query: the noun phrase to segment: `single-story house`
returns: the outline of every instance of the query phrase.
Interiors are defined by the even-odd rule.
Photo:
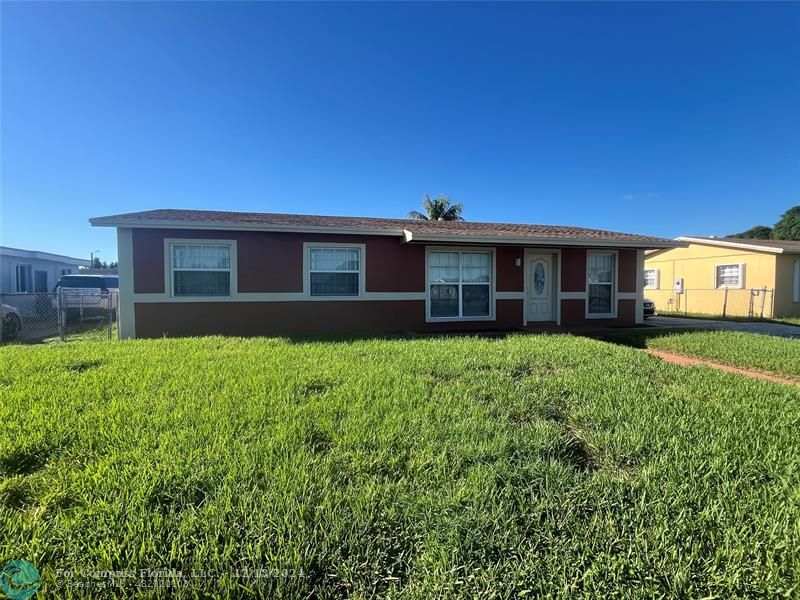
[[[672,307],[690,312],[733,315],[780,316],[800,316],[800,241],[702,237],[677,237],[684,247],[659,249],[648,252],[645,258],[645,294],[661,311]]]
[[[514,329],[530,324],[631,326],[642,320],[644,250],[682,245],[674,240],[574,227],[466,222],[442,222],[395,219],[162,209],[90,219],[92,226],[117,227],[120,286],[120,336],[127,338],[213,334],[236,335],[304,335],[406,331]]]
[[[52,292],[59,278],[65,274],[77,273],[80,267],[90,267],[90,260],[75,258],[39,251],[26,250],[0,246],[0,293],[7,294],[23,294]]]

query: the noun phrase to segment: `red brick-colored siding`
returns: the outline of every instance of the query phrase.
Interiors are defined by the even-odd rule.
[[[251,232],[198,230],[183,230],[133,229],[134,277],[135,293],[164,293],[164,240],[170,238],[199,239],[229,239],[237,241],[238,267],[238,292],[243,293],[256,293],[303,292],[303,242],[320,242],[366,244],[366,292],[404,292],[423,291],[425,287],[425,246],[403,244],[397,236],[347,236],[316,234]]]
[[[620,292],[636,292],[637,276],[637,269],[636,250],[625,249],[621,249],[618,254],[619,261],[618,272],[618,287]]]
[[[581,299],[565,299],[561,301],[561,324],[566,327],[575,326],[631,326],[635,324],[636,320],[636,301],[632,299],[622,299],[618,300],[618,314],[616,319],[587,319],[585,315],[585,301]]]
[[[570,292],[584,292],[586,289],[586,249],[582,248],[564,248],[561,252],[561,291]]]
[[[385,300],[265,302],[183,302],[135,303],[137,337],[183,336],[219,333],[229,335],[303,335],[405,331],[512,329],[524,325],[524,303],[522,299],[504,300],[495,303],[496,321],[425,323],[425,302],[421,300]],[[365,244],[365,291],[391,293],[425,291],[425,244],[405,244],[398,236],[311,234],[240,231],[133,229],[134,289],[136,294],[165,293],[164,242],[165,238],[188,239],[234,239],[237,243],[238,293],[299,293],[303,291],[303,243],[308,242]],[[495,246],[496,288],[497,292],[524,292],[524,246]],[[585,319],[585,300],[564,298],[561,302],[561,321],[563,326],[600,325],[632,325],[635,321],[635,300],[619,300],[617,320]],[[561,292],[586,292],[586,248],[563,247],[561,251]],[[619,254],[618,287],[620,292],[635,292],[637,283],[636,250],[620,249]]]
[[[425,323],[425,301],[413,301],[263,302],[135,303],[136,337],[147,338],[205,335],[264,336],[306,336],[332,334],[355,334],[412,331],[491,330],[520,328],[523,309],[521,300],[498,300],[496,308],[496,321]]]
[[[505,291],[524,291],[524,255],[524,248],[512,246],[501,246],[496,248],[496,256],[495,256],[497,275],[496,280],[496,290],[500,292]],[[520,266],[515,265],[516,259],[520,259]]]

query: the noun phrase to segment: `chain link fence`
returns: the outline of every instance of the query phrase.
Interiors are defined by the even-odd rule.
[[[42,343],[79,340],[108,340],[117,338],[117,320],[118,293],[114,291],[88,290],[60,290],[54,293],[0,294],[0,315],[3,325],[0,329],[0,344],[21,343]]]
[[[762,288],[710,288],[706,289],[696,288],[679,290],[673,289],[644,289],[644,296],[654,302],[657,312],[668,313],[699,314],[724,317],[772,318],[774,313],[774,289],[764,287]]]

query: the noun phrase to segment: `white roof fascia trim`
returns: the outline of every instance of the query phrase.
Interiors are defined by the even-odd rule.
[[[680,241],[655,243],[643,241],[626,241],[600,240],[589,238],[543,238],[469,235],[425,234],[415,233],[406,228],[390,229],[364,229],[349,227],[278,225],[229,222],[222,223],[174,221],[147,221],[108,220],[100,219],[90,219],[91,226],[102,227],[165,229],[225,230],[236,230],[308,233],[321,233],[347,235],[369,235],[402,236],[406,242],[425,242],[507,244],[537,246],[584,246],[607,247],[656,248],[685,247]]]
[[[0,247],[0,255],[20,258],[44,260],[66,264],[73,264],[81,266],[90,266],[90,261],[86,259],[80,259],[46,252],[25,250],[5,247]]]
[[[531,246],[571,246],[653,248],[673,248],[682,247],[686,245],[678,241],[672,242],[668,241],[656,243],[652,242],[632,240],[627,241],[619,240],[599,240],[591,238],[543,238],[521,237],[488,236],[450,235],[434,235],[416,234],[406,231],[406,241],[420,242],[475,243],[500,244],[509,244]]]
[[[358,235],[373,235],[402,236],[404,231],[400,228],[396,229],[363,229],[350,227],[308,226],[281,225],[232,222],[217,223],[211,222],[159,221],[109,221],[90,219],[90,225],[97,227],[143,228],[154,229],[184,229],[207,230],[236,230],[309,233],[324,233]]]
[[[685,236],[681,236],[675,239],[677,240],[692,243],[703,244],[726,247],[736,248],[780,254],[785,252],[784,248],[779,248],[763,246],[738,242],[729,242],[722,239],[713,239],[697,238]]]

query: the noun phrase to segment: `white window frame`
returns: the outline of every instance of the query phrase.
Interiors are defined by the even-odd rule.
[[[726,288],[731,289],[743,289],[745,285],[745,263],[725,263],[723,264],[718,264],[714,265],[714,289],[722,289]],[[720,283],[719,270],[723,267],[738,267],[738,276],[739,280],[738,285],[723,285]]]
[[[586,294],[585,307],[585,319],[616,319],[618,315],[618,282],[619,260],[619,254],[618,250],[590,249],[586,252],[585,292]],[[594,285],[611,285],[611,312],[607,313],[589,313],[590,302],[589,285],[589,260],[591,255],[614,255],[614,265],[612,281],[610,284],[591,284]]]
[[[643,270],[643,289],[657,290],[660,289],[660,269],[656,268],[647,268]],[[646,273],[651,271],[654,275],[654,285],[647,285],[647,280]]]
[[[16,293],[32,293],[33,283],[33,268],[31,264],[23,263],[17,263],[14,267],[14,288]],[[19,268],[27,269],[27,273],[25,291],[21,291],[19,283]]]
[[[427,246],[425,256],[425,284],[426,322],[434,323],[440,322],[496,321],[496,249],[487,247],[433,246]],[[483,316],[431,317],[431,290],[429,258],[431,253],[438,253],[440,252],[456,253],[460,254],[469,253],[488,253],[490,259],[489,304],[489,316]],[[459,257],[459,282],[446,285],[456,285],[459,289],[459,315],[463,313],[461,286],[466,284],[461,283],[461,262]]]
[[[800,260],[796,260],[794,263],[794,284],[793,301],[796,303],[800,303]]]
[[[320,301],[341,300],[350,300],[360,298],[365,295],[366,252],[366,244],[321,242],[305,242],[303,245],[303,295],[307,298]],[[359,250],[359,268],[357,272],[359,276],[358,295],[312,295],[311,290],[310,249],[327,249],[355,249]],[[340,273],[351,273],[357,271],[336,271]]]
[[[236,240],[220,239],[211,238],[207,239],[164,238],[164,257],[165,291],[169,298],[175,298],[181,300],[196,298],[204,301],[225,300],[230,299],[238,293],[238,269],[237,246]],[[230,269],[226,271],[230,273],[229,295],[175,295],[174,290],[174,271],[172,263],[172,245],[209,245],[228,246],[230,250]],[[191,269],[177,269],[182,271]],[[204,271],[208,269],[194,269]]]
[[[60,267],[58,270],[58,278],[62,277],[66,275],[71,275],[72,273],[72,268],[68,267]]]

